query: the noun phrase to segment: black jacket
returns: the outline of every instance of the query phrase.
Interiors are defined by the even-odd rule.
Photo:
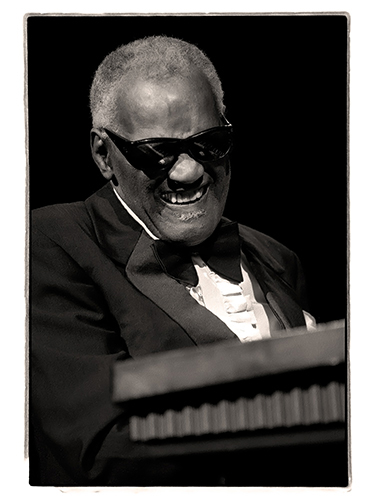
[[[116,360],[142,356],[162,351],[200,345],[221,340],[238,340],[232,331],[214,315],[196,302],[181,284],[163,273],[151,249],[152,241],[120,204],[109,184],[83,202],[46,207],[33,211],[31,247],[30,410],[30,483],[36,485],[137,485],[137,468],[126,459],[129,446],[126,410],[111,403],[111,367]],[[239,225],[243,251],[274,313],[286,328],[305,325],[302,309],[307,310],[303,275],[296,255],[271,238],[252,229]]]

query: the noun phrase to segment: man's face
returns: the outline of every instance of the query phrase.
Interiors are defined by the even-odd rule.
[[[214,163],[198,163],[186,153],[181,154],[170,170],[154,179],[150,179],[144,172],[133,167],[112,143],[110,148],[110,162],[119,184],[117,190],[122,198],[145,224],[153,234],[161,239],[189,246],[197,245],[207,239],[215,229],[223,213],[228,191],[230,178],[229,161],[227,157]],[[117,133],[132,141],[148,138],[184,138],[210,128],[222,125],[219,114],[216,110],[212,93],[204,78],[193,72],[188,79],[172,79],[165,83],[136,80],[125,86],[117,94]]]

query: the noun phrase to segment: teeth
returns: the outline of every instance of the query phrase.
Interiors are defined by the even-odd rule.
[[[185,204],[193,202],[199,200],[203,195],[205,191],[205,188],[202,188],[195,191],[184,193],[179,192],[175,193],[166,193],[162,195],[163,199],[168,202],[174,204]]]

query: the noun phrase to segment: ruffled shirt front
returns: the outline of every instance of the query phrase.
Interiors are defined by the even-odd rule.
[[[221,277],[211,270],[198,255],[193,255],[192,259],[199,279],[197,287],[191,287],[189,291],[193,298],[217,316],[235,333],[242,342],[252,341],[270,337],[270,324],[269,317],[266,312],[266,304],[258,302],[255,295],[253,284],[255,277],[251,280],[244,255],[242,255],[242,260],[241,267],[244,280],[238,284]],[[268,314],[272,314],[270,310]]]

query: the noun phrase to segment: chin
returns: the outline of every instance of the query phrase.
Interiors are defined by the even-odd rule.
[[[163,239],[182,246],[187,246],[189,247],[199,245],[209,238],[216,228],[219,222],[220,221],[213,221],[208,224],[206,223],[202,225],[202,222],[196,218],[189,218],[187,213],[184,215],[184,221],[181,220],[180,224],[176,224],[177,227],[170,227],[168,231],[163,230],[162,239]]]

